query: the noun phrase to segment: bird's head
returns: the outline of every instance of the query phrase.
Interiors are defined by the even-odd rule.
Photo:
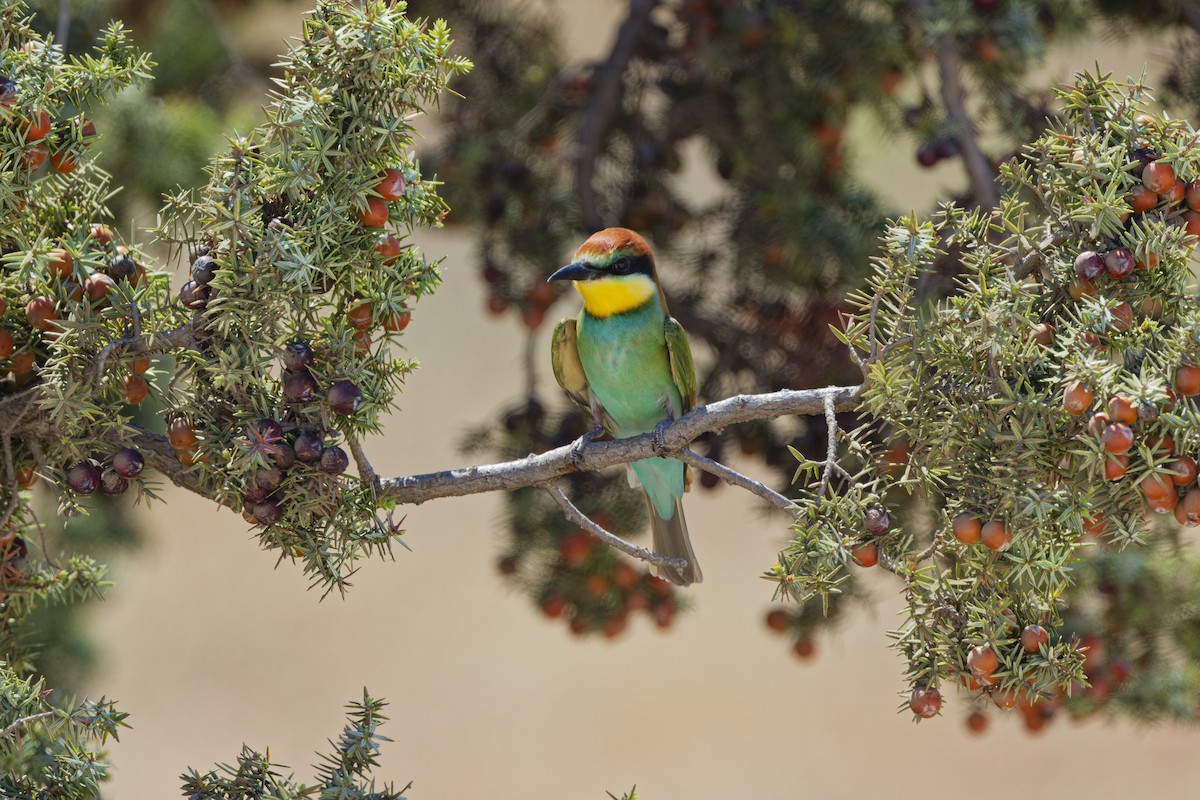
[[[605,317],[639,308],[659,293],[652,253],[644,239],[634,231],[622,228],[609,228],[594,234],[577,249],[573,262],[556,271],[548,280],[571,280],[584,299],[584,305],[589,314],[598,317]]]

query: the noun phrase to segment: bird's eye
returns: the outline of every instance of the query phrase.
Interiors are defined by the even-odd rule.
[[[629,258],[621,258],[614,263],[612,269],[616,274],[627,274],[631,268],[631,262]]]

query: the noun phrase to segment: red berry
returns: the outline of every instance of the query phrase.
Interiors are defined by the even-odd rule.
[[[1176,176],[1172,166],[1162,161],[1157,160],[1145,165],[1142,174],[1142,181],[1145,187],[1154,193],[1164,193],[1172,188],[1176,180]]]
[[[40,110],[33,110],[30,115],[25,121],[25,139],[29,142],[37,141],[44,138],[50,132],[52,124],[52,120],[50,116],[47,112]]]
[[[1105,456],[1104,470],[1105,478],[1110,481],[1121,479],[1126,474],[1130,461],[1128,455],[1123,454],[1117,455],[1109,453]]]
[[[1156,473],[1148,473],[1139,483],[1139,488],[1144,496],[1151,501],[1162,501],[1170,494],[1175,494],[1174,483],[1163,476]]]
[[[1048,323],[1037,323],[1033,328],[1030,334],[1031,338],[1040,345],[1047,346],[1053,342],[1056,332],[1055,326]]]
[[[1197,463],[1195,459],[1189,456],[1180,456],[1169,463],[1167,466],[1168,471],[1174,484],[1178,486],[1185,486],[1191,483],[1195,480],[1197,473]]]
[[[1194,527],[1200,524],[1200,488],[1192,488],[1183,496],[1174,509],[1175,517],[1179,523],[1188,527]]]
[[[981,734],[987,729],[989,722],[987,715],[980,711],[976,710],[971,712],[966,721],[967,726],[970,731],[975,734]]]
[[[124,382],[125,398],[127,403],[131,405],[136,405],[142,402],[148,396],[149,388],[148,382],[139,374],[131,374],[125,377]]]
[[[1110,276],[1116,279],[1124,279],[1133,273],[1136,269],[1136,262],[1131,252],[1126,248],[1121,247],[1108,251],[1104,257],[1104,266]]]
[[[382,321],[383,329],[390,333],[397,333],[406,329],[411,320],[411,312],[402,306],[401,310],[397,312],[385,312]]]
[[[872,567],[878,563],[878,546],[873,542],[868,542],[857,547],[852,550],[851,555],[856,564],[863,567]]]
[[[1112,316],[1111,327],[1118,333],[1127,331],[1132,327],[1134,320],[1133,310],[1130,304],[1126,302],[1120,302],[1113,307],[1111,311]]]
[[[1122,423],[1114,422],[1105,428],[1101,438],[1106,451],[1113,454],[1121,455],[1129,452],[1134,442],[1134,433],[1128,425]]]
[[[979,645],[971,649],[968,653],[966,661],[972,676],[985,685],[989,685],[994,681],[993,676],[998,666],[998,658],[994,650],[987,646]]]
[[[1008,549],[1012,542],[1013,538],[1012,532],[1004,522],[992,520],[984,524],[981,529],[981,539],[984,545],[989,549],[996,552],[1001,552]]]
[[[1157,194],[1149,190],[1142,184],[1138,184],[1133,187],[1129,200],[1129,203],[1133,211],[1140,213],[1152,210],[1158,204],[1158,198]]]
[[[366,330],[371,328],[374,322],[373,315],[373,305],[367,301],[354,306],[347,313],[347,318],[350,325],[357,330]]]
[[[70,277],[73,273],[74,257],[67,249],[61,247],[52,249],[47,256],[47,266],[49,273],[52,278],[56,277],[64,280]]]
[[[84,288],[92,304],[102,306],[107,305],[109,292],[115,287],[115,282],[108,275],[98,272],[91,275],[85,280]]]
[[[50,155],[49,159],[51,168],[56,172],[62,174],[68,174],[74,171],[78,166],[78,162],[68,149],[64,148],[56,151]]]
[[[577,530],[563,537],[558,544],[559,555],[565,563],[571,566],[580,566],[586,561],[594,546],[594,540],[589,534],[581,530]]]
[[[43,296],[37,296],[28,301],[25,311],[26,319],[33,328],[45,331],[54,327],[53,322],[59,319],[56,307],[53,299]]]
[[[1110,421],[1123,423],[1127,425],[1133,425],[1139,418],[1130,398],[1120,395],[1112,397],[1108,402],[1107,407],[1107,416]]]
[[[1174,385],[1175,390],[1181,395],[1190,397],[1195,395],[1200,394],[1200,367],[1189,364],[1183,364],[1178,367],[1175,374]]]
[[[953,532],[956,539],[964,545],[973,545],[981,541],[981,523],[979,519],[967,513],[962,513],[955,517],[953,524]]]
[[[1064,392],[1063,406],[1066,411],[1070,414],[1077,416],[1081,415],[1089,409],[1093,401],[1093,394],[1087,387],[1080,383],[1076,382],[1069,385]]]
[[[1039,652],[1040,648],[1048,643],[1049,639],[1049,633],[1043,626],[1036,624],[1030,624],[1023,629],[1021,635],[1021,642],[1023,647],[1026,652],[1033,653]]]
[[[388,234],[381,238],[379,242],[374,249],[379,255],[383,264],[389,265],[395,262],[398,258],[401,252],[401,246],[397,238],[393,234]]]
[[[170,422],[167,427],[167,436],[172,447],[177,450],[185,450],[196,443],[197,437],[192,424],[186,418],[178,417]]]
[[[0,328],[0,359],[7,359],[15,350],[15,342],[11,333],[7,329]]]
[[[912,690],[909,705],[914,714],[922,718],[931,718],[937,715],[941,710],[942,700],[940,693],[937,689],[918,686]]]
[[[810,659],[814,656],[816,651],[815,644],[811,638],[801,638],[796,641],[793,646],[792,651],[795,656],[802,661],[806,661]]]
[[[360,213],[360,219],[363,225],[367,227],[382,227],[388,222],[388,207],[386,201],[378,197],[371,197],[366,199],[366,209]]]
[[[765,622],[768,628],[777,633],[783,633],[791,628],[791,617],[788,612],[782,609],[773,609],[765,616]]]
[[[399,198],[404,194],[406,187],[406,182],[403,174],[399,169],[389,168],[379,175],[381,179],[375,188],[376,193],[385,201],[393,201]]]

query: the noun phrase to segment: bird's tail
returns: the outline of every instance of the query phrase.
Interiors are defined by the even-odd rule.
[[[681,570],[669,567],[653,567],[653,572],[660,577],[676,585],[685,586],[701,582],[703,577],[691,544],[680,499],[674,499],[674,515],[669,519],[662,518],[656,511],[653,502],[649,503],[649,514],[652,526],[654,552],[670,557],[686,560],[687,566]]]

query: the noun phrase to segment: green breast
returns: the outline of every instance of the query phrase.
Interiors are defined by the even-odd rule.
[[[680,393],[673,383],[663,329],[665,315],[656,295],[641,308],[627,313],[600,318],[594,317],[583,311],[579,317],[577,345],[581,363],[590,387],[617,427],[612,433],[618,436],[629,436],[650,431],[666,417],[668,407],[674,416],[680,416],[682,407]]]

